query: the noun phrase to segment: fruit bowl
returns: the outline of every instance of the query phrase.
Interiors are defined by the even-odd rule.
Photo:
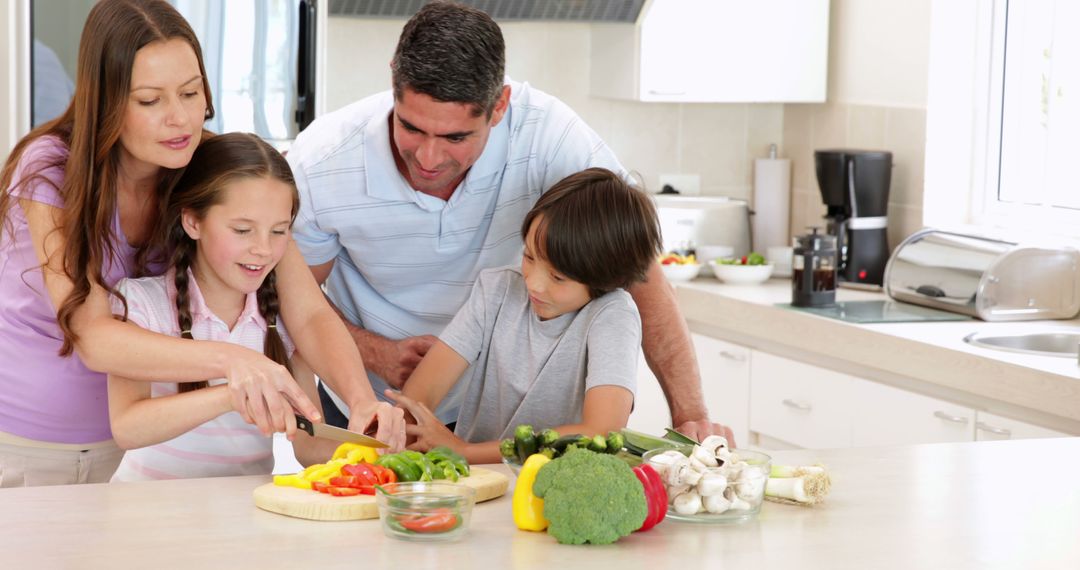
[[[757,284],[766,281],[772,274],[774,267],[773,263],[758,265],[721,264],[712,259],[708,264],[712,270],[714,275],[723,282],[731,284]]]
[[[675,282],[691,280],[697,276],[701,268],[700,264],[695,263],[691,264],[675,264],[661,265],[664,274],[669,281]]]

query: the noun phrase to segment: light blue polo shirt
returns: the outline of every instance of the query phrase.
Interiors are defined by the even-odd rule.
[[[412,189],[395,166],[390,144],[391,91],[376,94],[317,119],[297,137],[287,156],[300,191],[301,207],[292,232],[309,266],[336,261],[325,286],[329,297],[351,322],[391,339],[428,334],[438,335],[464,304],[481,269],[519,263],[523,245],[519,228],[527,212],[543,192],[568,175],[596,165],[628,176],[608,146],[564,103],[523,83],[510,82],[511,98],[508,112],[492,130],[484,151],[447,202]],[[455,386],[435,412],[444,422],[455,421],[464,390],[463,382]],[[381,398],[386,382],[369,372],[373,390]]]

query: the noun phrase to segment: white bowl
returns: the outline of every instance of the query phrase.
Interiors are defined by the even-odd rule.
[[[757,284],[766,281],[772,274],[774,267],[771,263],[763,265],[735,265],[719,264],[714,261],[709,261],[709,265],[716,277],[725,283],[734,284]]]
[[[702,245],[695,248],[695,252],[698,260],[703,263],[721,258],[730,258],[734,256],[734,247],[727,245]]]
[[[700,264],[669,264],[660,266],[668,280],[674,282],[691,280],[697,276],[701,268]]]

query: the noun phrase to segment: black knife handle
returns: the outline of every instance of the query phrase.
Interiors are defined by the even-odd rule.
[[[304,416],[295,413],[296,424],[297,428],[307,433],[312,436],[314,436],[314,427],[312,423],[309,419]]]

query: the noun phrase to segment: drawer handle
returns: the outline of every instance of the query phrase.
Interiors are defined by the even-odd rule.
[[[811,411],[812,407],[810,404],[797,401],[789,399],[782,400],[783,405],[802,411],[806,411],[807,412]]]
[[[980,421],[975,423],[976,429],[988,432],[993,434],[1002,436],[1004,437],[1011,438],[1011,430],[1004,428],[995,427]]]
[[[652,95],[663,96],[677,96],[686,95],[687,92],[685,90],[679,91],[666,91],[660,90],[650,89],[648,93]]]
[[[724,358],[738,362],[745,362],[746,359],[745,356],[727,351],[720,351],[719,355]]]
[[[942,411],[935,411],[933,415],[938,418],[949,422],[963,424],[968,424],[968,418],[961,416],[952,415]]]

